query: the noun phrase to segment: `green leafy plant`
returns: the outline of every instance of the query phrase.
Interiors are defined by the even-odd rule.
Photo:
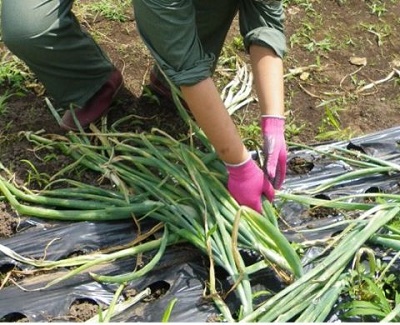
[[[130,8],[130,2],[125,0],[120,0],[111,2],[107,0],[101,0],[90,5],[89,8],[96,13],[101,15],[110,20],[114,21],[123,22],[128,21],[129,17],[126,13],[128,8]]]
[[[340,112],[344,110],[344,108],[336,104],[332,104],[329,100],[329,102],[324,102],[318,106],[325,106],[323,119],[322,119],[321,123],[318,128],[318,134],[316,137],[317,140],[323,141],[332,139],[337,140],[349,139],[353,135],[350,128],[342,128],[340,118]]]
[[[340,304],[339,309],[344,311],[344,319],[359,319],[362,321],[378,321],[383,319],[392,312],[393,308],[400,303],[399,283],[394,273],[386,274],[389,270],[388,265],[375,257],[374,251],[367,249],[363,249],[356,255],[355,268],[349,272],[349,278],[346,290],[351,301]],[[368,264],[360,263],[360,256],[363,252],[367,252],[368,256]],[[392,320],[399,321],[400,317],[397,316]]]
[[[242,138],[255,139],[261,140],[261,129],[259,124],[257,121],[253,121],[253,122],[247,125],[245,125],[241,123],[239,124],[239,128]]]
[[[285,137],[289,140],[291,140],[294,136],[298,135],[303,131],[306,126],[304,123],[299,125],[295,123],[295,122],[294,118],[293,120],[287,122],[285,126]]]
[[[377,42],[378,46],[382,46],[385,38],[391,35],[391,28],[389,25],[385,24],[373,24],[361,23],[360,26],[367,30],[371,34],[375,35]]]
[[[174,307],[178,300],[176,297],[169,302],[165,311],[163,315],[162,320],[163,323],[168,322],[169,322],[170,317]]]
[[[4,94],[0,95],[0,116],[6,113],[7,109],[7,101],[12,95],[7,90]]]
[[[375,16],[381,17],[385,12],[386,14],[387,10],[384,2],[382,1],[374,1],[370,4],[368,4],[368,6],[370,9],[372,14],[377,15]]]
[[[28,82],[29,83],[34,83],[34,78],[32,74],[23,62],[13,55],[12,55],[7,50],[4,55],[0,59],[0,86],[6,86],[12,90],[17,93],[22,93],[26,92]]]
[[[30,167],[27,171],[28,176],[27,174],[26,186],[29,186],[33,184],[31,183],[35,183],[42,187],[46,186],[49,183],[50,177],[47,173],[39,172],[36,167],[31,161],[24,159],[20,161],[24,163],[25,163]]]
[[[313,40],[315,39],[310,39],[310,42],[304,45],[304,46],[308,51],[312,52],[318,50],[325,51],[331,51],[332,49],[335,45],[331,37],[328,36],[323,39],[319,41]]]
[[[144,86],[143,89],[142,95],[143,97],[148,99],[149,101],[158,104],[156,105],[160,105],[160,101],[157,95],[153,93],[151,89],[147,86]]]

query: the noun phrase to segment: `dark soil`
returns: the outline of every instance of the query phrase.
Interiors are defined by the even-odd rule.
[[[384,1],[386,10],[380,16],[371,9],[372,1],[356,0],[303,1],[310,6],[296,4],[301,1],[290,1],[286,9],[286,29],[288,40],[288,53],[285,59],[285,77],[287,124],[292,126],[287,135],[288,140],[310,144],[325,140],[339,140],[343,138],[366,134],[396,126],[400,120],[400,77],[396,72],[391,79],[363,90],[364,86],[385,78],[396,69],[400,71],[400,1]],[[116,99],[108,118],[109,123],[129,114],[136,115],[138,119],[125,127],[131,131],[142,131],[157,127],[175,136],[186,133],[186,125],[179,117],[173,105],[163,101],[159,103],[144,95],[153,61],[136,32],[133,14],[128,12],[130,19],[125,22],[116,22],[99,15],[78,16],[87,30],[103,36],[97,38],[114,63],[123,73],[125,86]],[[47,150],[35,151],[34,145],[26,140],[21,131],[26,131],[62,134],[45,102],[46,92],[32,74],[23,87],[26,91],[17,95],[7,80],[0,80],[0,91],[15,94],[8,99],[6,111],[0,115],[0,163],[13,172],[16,182],[38,188],[42,185],[40,180],[52,175],[71,159],[60,155],[54,159],[45,159]],[[0,200],[0,239],[12,236],[16,233],[20,219],[7,203]],[[239,111],[233,118],[244,128],[258,121],[258,109],[255,101]],[[97,307],[84,301],[82,306],[74,305],[68,318],[77,321],[83,321],[93,316],[97,311]],[[99,175],[85,172],[79,176],[81,181],[97,183]],[[228,46],[239,33],[236,20],[226,41]],[[326,112],[329,107],[337,119],[338,127],[329,122]],[[310,167],[306,162],[299,162],[299,166],[289,166],[299,173]],[[25,160],[33,162],[38,174],[33,175]],[[0,42],[0,57],[11,56]],[[216,80],[221,76],[224,67],[220,65],[215,76]],[[353,57],[363,59],[364,65],[354,61]],[[298,74],[292,69],[302,68]],[[92,0],[85,0],[80,3],[95,2]],[[245,57],[244,52],[238,51],[240,56]]]

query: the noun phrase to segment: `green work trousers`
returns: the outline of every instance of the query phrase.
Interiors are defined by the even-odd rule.
[[[274,0],[133,0],[134,10],[138,29],[143,39],[157,62],[158,66],[175,85],[192,85],[212,75],[219,57],[228,31],[236,14],[239,13],[239,21],[240,31],[246,50],[253,44],[272,48],[278,56],[283,57],[286,50],[286,42],[283,25],[284,17],[282,1]]]
[[[2,38],[7,47],[31,69],[60,107],[68,108],[70,104],[81,106],[97,92],[108,79],[114,67],[110,60],[92,38],[81,29],[80,25],[71,11],[74,0],[1,0],[1,18]]]

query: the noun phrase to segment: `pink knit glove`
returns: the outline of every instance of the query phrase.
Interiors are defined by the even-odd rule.
[[[284,129],[285,121],[284,117],[263,115],[261,119],[261,128],[264,141],[263,150],[265,157],[265,161],[264,170],[268,177],[271,183],[275,189],[280,189],[286,177],[286,169],[287,153],[286,144],[284,136]]]
[[[262,212],[262,194],[264,194],[270,202],[274,199],[274,189],[262,170],[258,166],[250,156],[249,159],[238,165],[232,165],[226,164],[229,177],[227,186],[229,191],[233,197],[240,205],[244,205],[249,207],[260,213]]]

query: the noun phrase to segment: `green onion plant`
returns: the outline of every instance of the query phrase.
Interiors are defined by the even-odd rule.
[[[180,92],[171,84],[175,104],[183,119],[187,122],[190,130],[187,138],[178,140],[158,129],[146,133],[122,132],[119,127],[136,117],[128,115],[107,127],[103,124],[101,131],[92,124],[89,132],[70,132],[63,136],[24,132],[27,139],[37,146],[57,150],[73,158],[73,162],[51,177],[48,184],[41,190],[33,191],[17,184],[12,173],[0,163],[0,193],[20,215],[70,221],[135,219],[139,222],[149,217],[161,222],[156,230],[163,232],[161,238],[149,241],[136,240],[132,245],[113,252],[90,254],[58,261],[37,261],[21,256],[1,244],[1,252],[23,263],[47,269],[69,266],[77,267],[65,275],[47,284],[47,288],[98,264],[147,252],[156,252],[146,266],[130,273],[112,276],[90,273],[94,280],[106,283],[115,283],[123,286],[153,269],[169,246],[183,242],[188,242],[205,254],[209,261],[209,282],[204,294],[215,302],[224,320],[230,322],[285,322],[295,320],[303,322],[321,322],[326,319],[349,282],[349,264],[359,251],[372,244],[399,251],[400,234],[395,232],[391,223],[400,216],[400,195],[388,193],[369,193],[345,196],[329,200],[314,197],[351,181],[369,176],[392,175],[399,173],[399,165],[394,162],[348,151],[338,146],[327,146],[320,148],[301,148],[334,159],[345,161],[351,169],[313,187],[299,190],[276,191],[276,204],[264,202],[262,214],[241,206],[231,197],[225,186],[227,175],[224,167],[202,131],[191,118],[180,102]],[[299,254],[309,243],[291,244],[279,228],[280,207],[289,200],[310,207],[330,207],[342,212],[348,217],[340,222],[345,229],[325,242],[323,252],[304,265]],[[272,268],[287,285],[283,290],[267,296],[262,303],[254,305],[254,297],[258,296],[251,287],[251,275],[265,268]],[[237,80],[244,80],[245,86],[236,81],[226,88],[223,95],[232,112],[248,100],[251,76],[246,69],[241,69]],[[114,187],[110,190],[69,179],[65,176],[78,165],[99,174],[102,181],[108,180]],[[230,292],[220,292],[217,286],[215,266],[223,267],[228,274],[232,285]],[[250,265],[244,262],[241,251],[250,249],[259,253],[263,260]],[[233,292],[241,304],[240,312],[229,310],[224,298]],[[397,302],[384,318],[395,319],[398,308]],[[168,319],[174,303],[180,303],[173,300],[164,320]],[[300,235],[310,230],[293,228]]]

